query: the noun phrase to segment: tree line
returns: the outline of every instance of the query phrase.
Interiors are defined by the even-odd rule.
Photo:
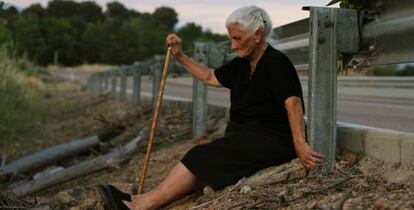
[[[10,54],[19,57],[23,56],[36,63],[42,65],[57,63],[68,66],[90,63],[118,64],[127,64],[140,60],[144,60],[156,54],[163,54],[165,47],[165,38],[168,33],[175,32],[184,39],[183,49],[192,49],[194,41],[221,41],[227,39],[226,36],[213,33],[209,30],[205,30],[199,25],[195,23],[189,23],[177,29],[178,15],[174,9],[166,6],[157,8],[153,13],[143,13],[127,8],[122,4],[116,1],[107,3],[105,12],[99,5],[92,1],[77,2],[70,0],[53,0],[48,2],[47,7],[43,8],[41,4],[33,4],[20,11],[16,7],[0,5],[0,45],[9,49]]]

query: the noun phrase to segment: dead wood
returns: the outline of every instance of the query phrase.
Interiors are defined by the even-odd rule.
[[[250,205],[248,208],[249,209],[264,203],[280,203],[280,204],[285,206],[290,204],[301,199],[303,199],[311,195],[313,195],[319,193],[324,192],[332,188],[338,187],[353,178],[351,177],[345,177],[345,178],[338,180],[340,181],[335,182],[323,187],[314,189],[303,193],[297,197],[294,198],[289,200],[285,200],[282,198],[278,196],[275,198],[269,198],[267,197],[263,199],[260,199],[256,202]]]
[[[297,178],[302,178],[306,176],[305,171],[302,170],[300,164],[297,159],[291,161],[278,166],[270,167],[262,170],[247,178],[240,180],[240,183],[237,183],[238,187],[249,186],[253,187],[254,186],[260,186],[273,184]]]
[[[10,186],[11,191],[17,195],[22,196],[38,192],[42,190],[71,180],[112,166],[124,160],[137,148],[137,144],[142,138],[142,133],[124,146],[108,154],[89,160],[83,162],[52,174],[46,175],[39,178],[35,180],[30,181],[20,184],[15,184]]]
[[[49,148],[29,155],[13,161],[0,169],[0,180],[7,180],[7,176],[8,177],[13,174],[22,173],[28,172],[40,167],[59,161],[63,159],[87,152],[92,148],[98,146],[100,141],[107,141],[121,132],[123,128],[118,125],[113,125],[104,129],[96,135],[72,141],[68,143],[58,145]]]

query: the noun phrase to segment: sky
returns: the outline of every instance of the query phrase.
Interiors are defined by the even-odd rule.
[[[203,26],[204,29],[209,29],[214,32],[223,34],[227,32],[224,24],[226,19],[231,12],[238,8],[243,6],[256,5],[266,10],[271,17],[274,28],[309,16],[309,11],[302,11],[302,6],[324,6],[331,0],[117,0],[129,9],[133,9],[140,12],[148,12],[152,13],[157,7],[166,6],[173,8],[178,14],[179,23],[176,25],[179,27],[189,22],[194,22]],[[40,3],[46,8],[48,0],[2,0],[7,3],[23,8],[35,3]],[[105,4],[114,0],[95,0],[99,5],[105,9]]]

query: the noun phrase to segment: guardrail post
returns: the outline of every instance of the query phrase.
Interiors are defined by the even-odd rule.
[[[97,84],[97,90],[99,94],[103,92],[102,89],[103,91],[103,75],[104,77],[103,73],[97,73],[97,81],[98,79]]]
[[[163,63],[165,59],[165,56],[161,55],[155,55],[154,58],[152,65],[153,75],[153,81],[152,100],[153,110],[155,110],[156,105],[156,101],[158,93],[160,86],[161,77],[162,73]]]
[[[112,69],[111,71],[110,69],[111,81],[111,95],[114,97],[116,97],[117,81],[117,69]]]
[[[109,79],[110,75],[108,71],[104,71],[106,72],[103,72],[104,80],[104,86],[103,88],[105,92],[108,91],[109,85]]]
[[[314,150],[324,155],[325,159],[324,169],[333,170],[335,166],[336,136],[336,121],[337,99],[337,78],[338,52],[345,52],[349,53],[358,51],[359,41],[358,33],[357,14],[355,10],[342,9],[318,7],[310,7],[310,54],[309,58],[310,70],[308,86],[308,135],[311,146]]]
[[[120,85],[120,100],[122,101],[126,101],[127,97],[127,76],[128,70],[126,66],[121,66],[120,69],[120,74],[121,78]]]
[[[91,88],[92,86],[92,92],[96,92],[97,90],[97,76],[95,73],[93,74],[91,79],[92,83]]]
[[[141,83],[141,63],[136,62],[136,63],[133,64],[132,72],[133,78],[133,91],[132,95],[133,103],[137,105],[141,104],[140,103],[140,99]]]
[[[87,91],[92,91],[92,77],[93,73],[91,76],[90,75],[87,81],[86,86]]]
[[[193,78],[193,139],[196,143],[200,143],[200,141],[207,139],[207,118],[208,114],[207,93],[207,86],[197,79]],[[195,61],[208,67],[208,45],[205,43],[196,42],[195,44],[194,57]]]

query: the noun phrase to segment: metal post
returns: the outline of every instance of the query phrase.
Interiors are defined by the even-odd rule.
[[[90,91],[91,93],[92,89],[92,78],[91,80],[92,76],[93,75],[89,76],[89,77],[87,81],[86,87],[87,91]]]
[[[96,76],[97,78],[96,74],[94,74],[91,76],[92,86],[92,92],[96,92],[97,90],[97,80]]]
[[[103,73],[104,79],[104,88],[103,86],[104,92],[108,91],[109,87],[109,79],[110,75],[108,71],[107,71]]]
[[[335,165],[336,133],[337,88],[337,79],[338,51],[343,52],[352,52],[358,50],[358,35],[356,10],[349,10],[332,8],[310,7],[310,54],[309,58],[310,70],[308,88],[308,128],[309,140],[312,148],[325,156],[325,168],[329,170],[334,169]]]
[[[126,101],[127,97],[127,76],[128,70],[126,66],[122,66],[120,69],[120,74],[121,78],[120,85],[120,100],[122,101]]]
[[[156,55],[155,54],[154,59],[152,66],[151,65],[153,72],[153,83],[152,100],[153,110],[155,110],[156,104],[156,99],[159,91],[161,78],[163,64],[164,62],[165,56],[161,55]]]
[[[133,79],[133,103],[137,105],[141,104],[140,103],[140,99],[141,83],[141,64],[139,63],[134,63],[132,71]]]
[[[97,84],[98,88],[98,92],[100,95],[103,91],[102,92],[103,88],[103,75],[104,77],[103,73],[97,73],[97,81],[98,79]]]
[[[207,119],[208,115],[207,92],[207,86],[197,79],[193,78],[193,139],[196,143],[200,143],[200,141],[207,139]],[[195,51],[194,55],[195,61],[206,66],[208,65],[208,45],[205,43],[201,43],[195,42]]]
[[[113,97],[116,97],[117,76],[117,71],[118,70],[114,69],[110,71],[110,74],[112,78],[111,79],[111,93]]]

